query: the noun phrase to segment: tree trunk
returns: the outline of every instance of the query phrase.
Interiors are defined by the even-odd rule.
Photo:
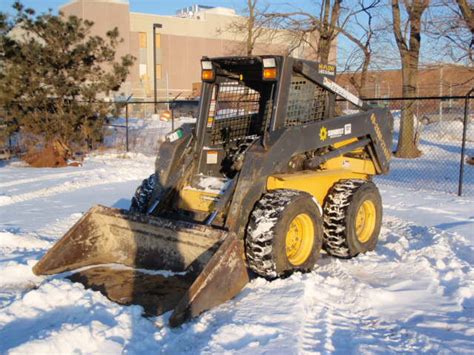
[[[328,64],[329,63],[330,49],[331,45],[331,41],[328,39],[320,36],[319,41],[320,41],[318,46],[319,56],[319,61],[324,64]]]
[[[406,9],[408,17],[406,26],[409,27],[407,38],[403,37],[406,31],[402,31],[402,24],[400,12],[399,0],[392,0],[393,31],[397,45],[399,49],[402,65],[402,78],[403,82],[402,91],[402,96],[413,99],[416,95],[419,56],[421,44],[421,18],[423,13],[429,5],[430,0],[412,0],[411,5],[405,2]],[[400,125],[399,137],[395,156],[403,158],[415,158],[421,156],[421,151],[417,148],[418,138],[415,126],[415,100],[408,100],[403,103]]]
[[[254,36],[255,16],[255,12],[256,0],[254,3],[252,0],[248,0],[247,4],[249,12],[249,16],[247,22],[247,41],[246,46],[247,52],[247,56],[251,56],[253,54],[254,46]]]
[[[416,107],[415,100],[407,100],[403,102],[401,114],[400,123],[399,137],[395,156],[403,158],[415,158],[420,156],[421,152],[417,146],[418,140],[416,128],[415,111]],[[403,54],[402,65],[402,77],[403,81],[402,92],[402,97],[416,97],[416,93],[418,68],[418,59],[413,57],[414,53],[406,52]]]

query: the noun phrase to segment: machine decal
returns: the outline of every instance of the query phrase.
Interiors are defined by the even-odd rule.
[[[344,127],[344,134],[347,135],[351,134],[352,132],[352,125],[350,124],[346,124]]]
[[[375,114],[370,115],[370,119],[374,127],[376,135],[380,143],[380,145],[382,149],[387,160],[391,159],[391,154],[389,149],[388,148],[384,139],[380,128],[377,122],[377,120]]]
[[[324,64],[319,64],[319,72],[320,74],[331,75],[335,75],[335,67],[334,65]]]
[[[326,140],[328,136],[328,132],[326,127],[322,126],[324,127],[321,127],[319,135],[321,141],[325,141]]]
[[[343,136],[345,133],[343,132],[345,132],[343,127],[335,129],[333,129],[328,131],[328,134],[327,134],[329,138],[335,138]]]
[[[167,135],[166,138],[169,142],[173,142],[183,137],[183,132],[180,128],[175,131]]]
[[[359,107],[363,107],[363,101],[333,81],[325,77],[324,76],[323,83],[328,89],[329,89],[338,95],[339,95],[355,105]]]

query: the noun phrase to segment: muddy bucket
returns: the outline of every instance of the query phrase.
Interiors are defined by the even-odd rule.
[[[122,210],[99,206],[95,206],[88,211],[47,253],[32,269],[36,275],[47,275],[69,272],[68,276],[71,280],[80,282],[87,287],[101,292],[111,300],[121,304],[138,304],[143,306],[147,315],[158,315],[173,309],[169,325],[176,326],[208,309],[227,301],[239,293],[249,280],[244,254],[243,242],[235,234],[207,226],[132,213]]]

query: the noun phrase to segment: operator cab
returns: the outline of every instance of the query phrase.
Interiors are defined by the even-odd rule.
[[[239,169],[245,152],[255,140],[261,139],[268,127],[272,114],[274,96],[276,91],[278,72],[278,57],[234,57],[230,58],[203,59],[201,63],[202,69],[203,90],[202,107],[208,107],[208,112],[200,118],[200,124],[206,125],[203,137],[202,152],[198,169],[200,174],[217,177],[228,178],[233,178]]]

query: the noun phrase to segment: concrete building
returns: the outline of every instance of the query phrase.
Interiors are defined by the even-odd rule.
[[[237,15],[234,9],[215,7],[209,7],[196,5],[177,11],[176,16],[167,16],[152,14],[130,12],[128,0],[73,0],[59,8],[66,15],[72,15],[94,21],[93,34],[103,35],[109,30],[117,27],[123,40],[117,50],[117,57],[128,53],[137,58],[129,76],[121,91],[127,95],[132,94],[135,99],[152,99],[154,95],[154,75],[156,70],[157,90],[158,99],[170,99],[178,95],[182,98],[192,96],[192,84],[200,81],[200,60],[202,56],[221,56],[245,54],[244,35],[228,30],[234,22],[245,21],[243,17]],[[287,54],[292,41],[288,32],[280,31],[276,35],[264,36],[257,41],[254,54]],[[312,55],[309,49],[300,45],[291,55],[310,59]],[[335,45],[332,54],[332,61],[335,62],[336,52]],[[159,2],[157,2],[157,11],[159,11]]]

